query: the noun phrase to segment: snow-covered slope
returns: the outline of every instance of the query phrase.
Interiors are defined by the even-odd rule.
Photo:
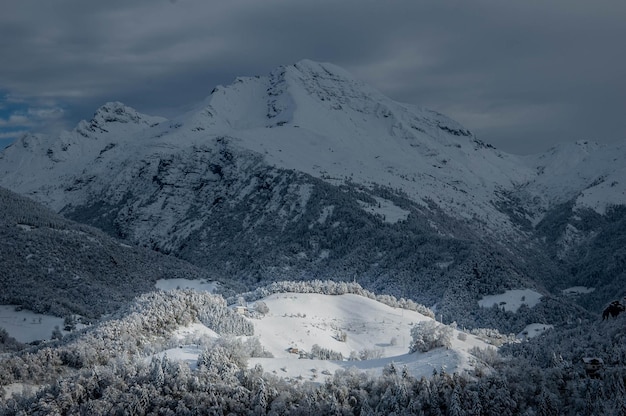
[[[157,117],[146,116],[120,103],[109,103],[98,109],[91,121],[82,121],[74,130],[55,137],[28,134],[0,155],[0,184],[18,192],[32,196],[57,210],[86,202],[92,194],[99,194],[112,180],[119,187],[133,180],[139,161],[180,153],[185,149],[212,145],[218,137],[228,137],[230,147],[262,155],[263,163],[303,172],[328,180],[382,185],[405,192],[410,198],[423,204],[434,202],[448,214],[469,220],[497,233],[511,231],[509,216],[497,208],[502,193],[522,189],[529,193],[531,202],[536,195],[541,198],[540,206],[529,211],[539,215],[555,204],[576,196],[580,205],[590,207],[602,213],[607,205],[625,202],[623,178],[626,174],[620,164],[626,151],[623,146],[606,150],[586,141],[554,149],[542,155],[523,158],[501,152],[479,141],[463,126],[439,113],[393,101],[332,64],[304,60],[292,65],[278,68],[266,77],[239,78],[230,86],[216,88],[200,107],[170,121]]]
[[[144,248],[127,245],[95,228],[76,223],[65,218],[36,202],[0,187],[0,301],[0,305],[10,304],[26,310],[62,317],[78,314],[91,320],[112,312],[138,295],[154,289],[154,285],[165,278],[185,280],[206,279],[208,272],[171,256],[166,256]],[[19,320],[37,320],[35,326],[46,327],[39,324],[41,316],[29,315],[24,311]],[[0,316],[0,327],[20,329],[16,322],[5,322]],[[48,323],[57,322],[44,317],[44,323]],[[12,314],[0,313],[5,319]]]
[[[553,148],[543,154],[526,157],[527,164],[535,167],[538,175],[526,185],[526,191],[541,198],[544,209],[573,200],[575,209],[589,208],[600,214],[604,214],[610,206],[626,204],[626,144],[621,144],[609,146],[604,146],[588,141],[578,141],[571,144],[564,144]]]
[[[337,370],[354,368],[380,376],[385,367],[393,362],[399,372],[406,368],[409,374],[418,378],[431,376],[434,371],[457,373],[472,369],[479,360],[470,353],[471,348],[495,348],[472,335],[464,333],[459,337],[459,331],[451,328],[450,348],[440,347],[424,353],[408,353],[411,342],[411,329],[414,323],[433,320],[415,311],[388,306],[369,298],[353,294],[329,295],[310,293],[279,293],[260,299],[269,309],[269,313],[249,318],[254,325],[254,334],[265,351],[270,352],[273,358],[251,358],[247,365],[252,368],[259,363],[265,371],[288,379],[322,383]],[[186,361],[193,367],[202,349],[195,345],[184,345],[180,348],[174,348],[159,354]],[[317,348],[342,354],[344,360],[311,359],[305,356]],[[192,339],[205,333],[206,329],[197,323],[193,328],[186,328],[187,335],[181,339]],[[340,334],[345,334],[345,340],[340,340]]]
[[[467,352],[473,347],[489,348],[488,344],[467,333],[464,342],[458,339],[458,330],[452,330],[451,349],[441,348],[425,353],[409,353],[411,327],[416,323],[433,320],[417,312],[388,306],[374,300],[357,295],[349,294],[336,296],[316,294],[281,293],[262,299],[270,311],[267,315],[252,321],[261,344],[273,355],[273,359],[253,359],[250,364],[261,363],[267,371],[276,371],[277,375],[316,380],[324,378],[321,371],[352,367],[381,373],[385,365],[394,362],[400,370],[404,365],[414,377],[430,376],[433,371],[459,372],[471,368],[477,360]],[[311,352],[315,345],[341,354],[346,358],[370,355],[365,361],[335,361],[330,363],[324,360],[302,360],[289,348],[294,348],[301,352]],[[340,340],[343,333],[345,341]]]
[[[96,176],[108,177],[119,168],[120,155],[106,164],[107,152],[115,153],[115,147],[131,142],[134,136],[142,133],[146,128],[157,125],[166,119],[140,114],[135,110],[118,102],[112,102],[104,105],[98,109],[90,121],[81,121],[74,130],[62,132],[57,138],[39,134],[28,134],[19,139],[15,144],[5,149],[0,155],[0,165],[2,165],[1,184],[15,192],[31,196],[57,211],[69,203],[77,203],[72,197],[72,186],[82,186],[84,181],[92,181]],[[125,154],[122,159],[138,155]]]
[[[235,136],[235,144],[262,154],[267,162],[276,166],[305,172],[316,177],[342,181],[348,180],[364,184],[379,184],[404,191],[413,199],[423,204],[432,201],[449,213],[462,218],[479,219],[489,224],[489,230],[501,230],[508,219],[492,205],[493,193],[501,188],[508,189],[531,178],[535,174],[514,156],[505,154],[483,144],[461,125],[439,113],[416,107],[398,103],[353,78],[343,70],[331,64],[322,64],[305,60],[291,66],[279,68],[267,78],[238,79],[232,86],[218,88],[208,99],[205,108],[199,113],[207,116],[203,119],[196,113],[181,118],[181,123],[189,129],[205,131],[216,130],[222,134]]]
[[[86,188],[96,193],[113,179],[132,181],[135,170],[125,168],[158,155],[171,155],[194,146],[201,147],[212,143],[219,137],[229,137],[231,146],[261,154],[264,162],[278,167],[298,170],[324,179],[383,185],[402,190],[419,203],[434,202],[451,215],[483,222],[487,230],[502,232],[510,226],[507,216],[495,207],[501,191],[524,189],[531,197],[540,196],[542,211],[573,197],[578,197],[578,204],[603,212],[607,205],[624,203],[624,170],[620,163],[626,151],[624,145],[606,149],[586,141],[555,148],[545,154],[523,158],[501,152],[479,141],[463,126],[439,113],[393,101],[332,64],[303,60],[294,65],[280,67],[266,77],[239,78],[230,86],[216,88],[200,107],[171,121],[142,114],[120,103],[107,103],[96,112],[92,120],[80,122],[74,130],[55,137],[28,134],[0,155],[0,184],[21,193],[34,196],[57,210],[83,202],[88,196],[75,191]],[[120,171],[132,177],[119,178]]]

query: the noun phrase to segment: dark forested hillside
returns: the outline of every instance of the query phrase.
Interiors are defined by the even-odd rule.
[[[164,278],[207,278],[206,272],[183,261],[142,248],[132,247],[110,237],[97,229],[68,220],[29,199],[0,187],[0,290],[0,304],[15,304],[34,311],[63,317],[69,314],[78,314],[88,318],[97,318],[103,314],[112,312],[141,293],[155,289],[155,281]]]
[[[557,292],[568,287],[576,286],[591,287],[593,291],[574,296],[573,300],[582,306],[599,314],[609,301],[622,299],[626,294],[626,206],[620,205],[611,207],[603,216],[591,210],[581,210],[573,212],[571,202],[560,206],[551,211],[537,227],[537,237],[543,239],[548,259],[563,271],[560,278],[545,277],[543,282],[550,290]]]

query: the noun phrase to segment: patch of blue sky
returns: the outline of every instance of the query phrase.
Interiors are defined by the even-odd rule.
[[[64,115],[64,111],[61,107],[47,103],[34,104],[25,99],[18,98],[5,91],[0,91],[0,150],[5,148],[26,133],[44,130],[51,125],[58,124]]]
[[[28,114],[29,107],[27,103],[13,99],[10,95],[5,92],[0,92],[0,150],[5,148],[22,135],[30,130],[32,123],[29,119]]]

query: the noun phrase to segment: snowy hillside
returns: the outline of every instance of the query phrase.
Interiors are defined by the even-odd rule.
[[[404,191],[413,199],[424,204],[432,200],[448,213],[465,218],[477,217],[491,225],[492,230],[500,228],[506,221],[490,202],[498,188],[509,188],[530,178],[534,174],[513,156],[498,152],[476,140],[468,130],[443,115],[427,110],[395,102],[355,79],[337,66],[304,60],[292,66],[279,68],[266,79],[240,79],[231,86],[219,88],[207,101],[206,112],[215,115],[210,119],[224,117],[230,129],[222,133],[235,135],[237,144],[262,154],[269,163],[280,167],[302,171],[317,177],[340,181],[349,180],[364,184],[379,184]],[[202,127],[198,118],[194,118],[196,128]],[[268,108],[266,113],[257,110]],[[247,120],[244,125],[237,120]],[[247,106],[237,105],[246,101]],[[248,111],[252,106],[257,112]]]
[[[623,164],[626,159],[626,145],[604,146],[588,141],[578,141],[574,143],[562,145],[553,148],[544,154],[526,157],[527,162],[537,170],[537,177],[527,184],[527,191],[542,198],[544,209],[574,199],[576,209],[590,208],[600,214],[605,214],[608,208],[615,205],[626,205],[626,169]]]
[[[541,211],[575,197],[578,205],[590,207],[603,214],[609,204],[623,204],[626,200],[623,168],[624,146],[607,149],[586,141],[553,149],[545,154],[522,158],[501,152],[479,141],[467,129],[441,114],[391,100],[334,65],[304,60],[294,65],[280,67],[266,77],[239,78],[230,86],[216,88],[199,108],[170,120],[144,115],[120,103],[109,103],[98,109],[91,121],[81,121],[74,130],[55,137],[28,134],[0,155],[0,185],[34,197],[57,210],[70,205],[84,204],[98,192],[106,189],[109,181],[126,182],[137,174],[138,162],[158,157],[168,159],[185,149],[206,147],[219,138],[228,138],[230,148],[254,151],[269,165],[303,172],[332,181],[351,181],[363,184],[377,184],[400,190],[422,204],[434,202],[450,215],[483,223],[487,230],[501,234],[511,227],[508,216],[497,208],[500,192],[523,190],[542,199]]]
[[[336,369],[354,367],[380,374],[385,366],[392,362],[400,369],[404,366],[414,377],[430,376],[434,370],[452,373],[470,369],[477,360],[467,352],[473,347],[490,348],[486,343],[466,334],[466,341],[458,340],[459,331],[454,330],[451,337],[451,349],[441,348],[425,353],[408,353],[411,340],[410,330],[415,323],[434,320],[417,312],[388,306],[361,296],[349,294],[334,296],[315,294],[284,293],[272,295],[261,300],[269,309],[269,313],[252,321],[261,344],[275,357],[251,359],[250,365],[260,363],[266,371],[271,371],[283,377],[310,379],[321,381],[324,377],[322,370],[332,374]],[[316,351],[316,347],[339,353],[347,359],[353,356],[355,361],[349,361],[301,360],[299,355]],[[368,357],[362,362],[358,357]]]
[[[488,349],[493,347],[472,335],[450,328],[449,347],[439,347],[426,352],[409,352],[412,341],[411,328],[419,322],[434,322],[434,320],[415,311],[392,307],[356,294],[330,295],[311,293],[278,293],[258,300],[255,304],[249,304],[246,314],[254,327],[254,336],[269,357],[251,357],[248,362],[248,367],[253,368],[259,363],[265,371],[282,378],[298,381],[322,383],[340,369],[356,368],[378,377],[392,362],[400,372],[404,367],[410,375],[418,378],[431,376],[434,371],[444,371],[448,373],[459,373],[472,370],[480,361],[469,352],[472,348]],[[177,336],[183,344],[158,354],[187,362],[192,368],[196,368],[198,357],[203,349],[196,344],[185,344],[185,341],[206,337],[215,338],[220,337],[200,323],[178,329]],[[261,304],[270,310],[265,313],[256,312]]]

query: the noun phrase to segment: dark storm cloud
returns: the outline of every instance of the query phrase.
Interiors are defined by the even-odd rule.
[[[63,119],[72,125],[108,100],[121,100],[147,113],[169,115],[204,98],[216,84],[227,84],[239,75],[263,75],[275,67],[305,58],[336,63],[395,99],[432,108],[458,119],[482,138],[507,151],[526,153],[544,150],[555,142],[588,138],[606,141],[626,139],[626,127],[621,115],[624,110],[626,59],[620,49],[626,34],[626,6],[621,2],[594,3],[580,0],[564,0],[548,2],[456,1],[269,1],[237,0],[229,2],[147,0],[110,2],[8,0],[0,17],[0,89],[40,110],[63,109]],[[45,120],[33,121],[31,125],[43,126]]]

